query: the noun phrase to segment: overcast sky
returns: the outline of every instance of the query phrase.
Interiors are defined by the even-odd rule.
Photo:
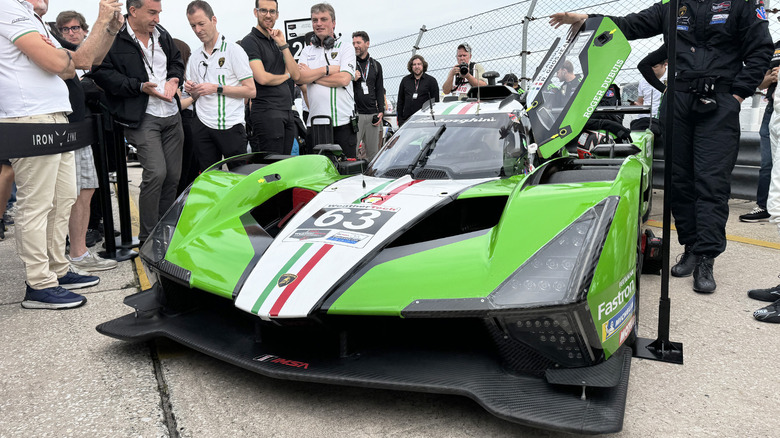
[[[350,37],[353,31],[362,30],[368,32],[372,42],[377,43],[414,33],[424,24],[429,28],[450,22],[477,12],[474,8],[477,3],[463,0],[431,1],[399,1],[381,2],[334,0],[329,2],[336,10],[336,32]],[[229,40],[236,41],[244,37],[257,22],[253,14],[254,0],[214,0],[208,2],[213,8],[218,21],[218,30],[226,35]],[[200,43],[188,25],[185,9],[191,0],[162,0],[161,24],[176,38],[182,39],[195,49]],[[59,12],[74,9],[83,14],[91,25],[97,17],[98,0],[50,0],[46,21],[54,21]],[[281,0],[279,4],[280,14],[276,27],[282,31],[284,21],[310,17],[310,8],[315,2]],[[490,9],[517,2],[517,0],[495,2],[490,4]]]

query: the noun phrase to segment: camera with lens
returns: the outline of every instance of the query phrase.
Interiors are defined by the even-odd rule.
[[[459,71],[460,75],[465,77],[469,72],[469,65],[465,62],[461,62]]]

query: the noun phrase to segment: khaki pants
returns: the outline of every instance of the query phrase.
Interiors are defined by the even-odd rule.
[[[382,138],[383,130],[382,125],[376,126],[372,125],[372,120],[375,114],[358,114],[358,126],[357,143],[363,142],[365,149],[366,158],[370,161],[376,155],[383,144]]]
[[[76,198],[76,182],[74,152],[13,159],[10,160],[15,173],[17,188],[18,210],[15,216],[15,231],[18,253],[25,267],[27,283],[32,289],[42,289],[58,286],[58,278],[63,276],[68,272],[69,262],[65,255],[65,243],[68,230],[68,222],[71,208]],[[69,123],[64,113],[0,119],[0,123]]]

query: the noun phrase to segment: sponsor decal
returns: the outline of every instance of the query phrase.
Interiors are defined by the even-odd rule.
[[[15,24],[16,23],[25,21],[29,21],[29,18],[27,17],[20,17],[13,20],[12,20],[11,24]]]
[[[624,324],[626,324],[635,312],[635,299],[633,296],[624,307],[614,316],[609,320],[602,324],[602,341],[605,342],[617,333]]]
[[[310,365],[309,363],[299,361],[295,361],[286,359],[273,355],[264,355],[253,358],[254,361],[262,362],[279,364],[292,367],[299,368],[308,369]]]
[[[731,1],[722,1],[724,2],[716,3],[712,4],[711,9],[712,12],[715,13],[726,12],[731,10]]]
[[[329,234],[327,230],[305,229],[299,229],[294,232],[289,238],[294,240],[305,241],[303,240],[321,239],[325,238]]]
[[[218,63],[219,67],[223,67],[225,63],[225,59],[226,58],[222,57],[218,60]]]
[[[348,67],[349,67],[353,70],[356,68],[350,63],[348,63]]]
[[[487,117],[477,117],[457,119],[436,119],[437,122],[452,124],[479,123],[491,123],[497,120],[493,117],[485,116]],[[430,118],[422,118],[420,119],[410,121],[406,123],[419,124],[427,124],[431,123]]]
[[[687,6],[684,6],[680,7],[678,12],[678,16],[682,17],[682,16],[686,15],[686,14],[688,10]]]
[[[283,274],[279,279],[277,283],[278,288],[279,287],[284,287],[290,284],[298,278],[297,274],[293,274],[287,273],[288,274]]]
[[[619,337],[619,344],[623,344],[626,340],[632,331],[634,327],[635,323],[635,314],[634,314],[626,325],[621,331]]]
[[[765,9],[764,6],[760,6],[760,7],[756,9],[757,17],[758,18],[762,20],[767,20],[767,14]]]
[[[583,115],[587,120],[592,113],[599,104],[602,98],[610,87],[621,68],[624,63],[624,60],[617,60],[599,89],[598,89],[587,110]]]
[[[614,90],[610,89],[608,90],[607,91],[606,96],[607,98],[611,98],[615,96]]]
[[[32,136],[32,145],[36,146],[57,145],[62,146],[66,143],[72,143],[77,141],[77,132],[69,132],[66,130],[61,133],[56,131],[52,134],[45,134],[41,135],[37,134]]]
[[[636,288],[636,284],[634,275],[636,271],[633,269],[623,277],[619,283],[618,287],[619,291],[618,295],[611,300],[606,302],[600,303],[598,307],[598,320],[600,321],[604,318],[610,315],[623,305],[634,293]]]
[[[688,16],[684,17],[678,17],[677,20],[677,24],[680,25],[689,25],[690,23],[690,17],[686,17]]]
[[[337,232],[326,239],[329,241],[341,243],[345,243],[350,245],[354,245],[359,243],[364,240],[370,237],[369,235],[356,233],[341,232]]]
[[[682,26],[678,25],[677,28],[677,30],[683,31],[687,31],[689,30],[689,26]]]
[[[310,61],[312,61],[316,59],[316,55],[311,54],[309,55],[308,55],[307,59]]]
[[[332,59],[336,59],[337,55],[338,57],[338,53],[336,50],[335,52],[331,52],[330,55],[330,56]]]
[[[725,23],[729,16],[729,14],[714,14],[712,18],[710,24],[721,24]]]

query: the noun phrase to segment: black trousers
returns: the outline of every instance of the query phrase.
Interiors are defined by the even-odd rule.
[[[223,155],[226,158],[247,153],[247,142],[245,129],[243,125],[238,124],[226,130],[213,129],[206,126],[195,116],[192,125],[192,141],[193,149],[197,158],[200,171],[203,171],[215,163],[222,160]]]
[[[730,93],[716,93],[717,108],[712,112],[701,114],[695,111],[696,95],[686,92],[676,92],[675,102],[674,139],[665,138],[665,144],[673,142],[671,204],[677,230],[679,243],[688,247],[693,254],[715,257],[726,249],[726,224],[729,212],[728,202],[730,195],[731,175],[735,165],[739,148],[740,130],[739,114],[740,104]],[[666,105],[662,105],[660,119],[664,120]]]
[[[295,136],[297,129],[293,117],[293,110],[253,109],[250,114],[250,118],[253,133],[250,143],[253,152],[264,151],[288,155],[291,153]]]

